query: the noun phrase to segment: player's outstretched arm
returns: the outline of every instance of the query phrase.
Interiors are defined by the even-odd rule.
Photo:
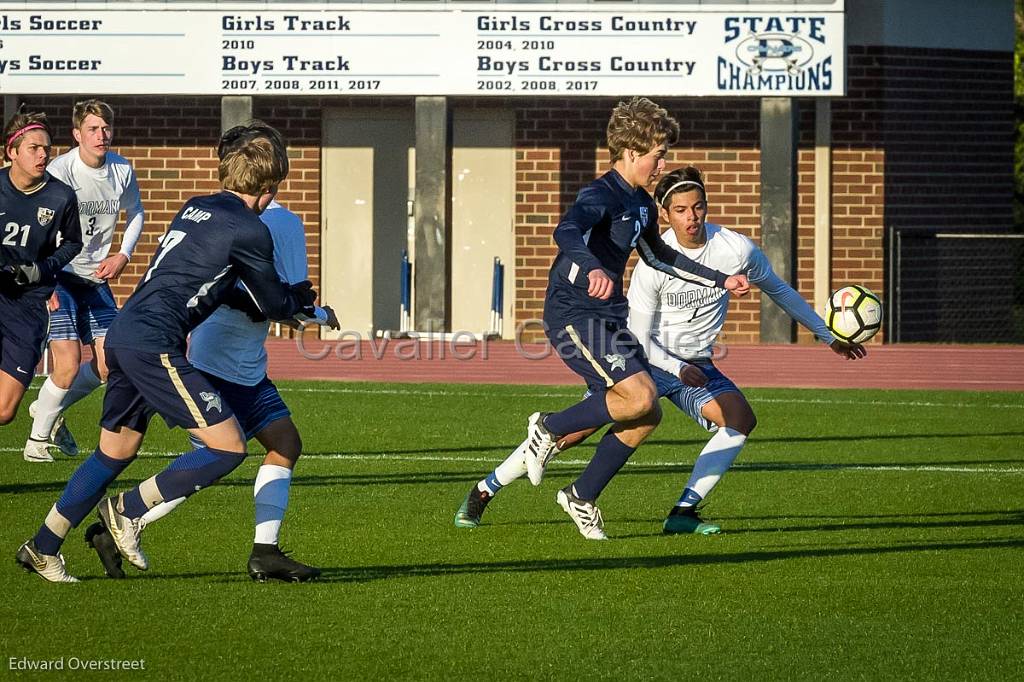
[[[651,267],[677,278],[704,286],[724,288],[737,296],[743,297],[749,290],[749,284],[745,275],[727,275],[697,262],[665,244],[659,233],[656,221],[652,221],[640,236],[637,243],[637,251],[643,261]]]
[[[863,345],[846,343],[834,337],[822,319],[799,293],[777,275],[760,249],[756,249],[751,253],[749,271],[754,282],[758,284],[762,291],[766,294],[792,318],[811,332],[820,340],[828,344],[833,351],[849,359],[854,360],[865,357],[867,352]]]

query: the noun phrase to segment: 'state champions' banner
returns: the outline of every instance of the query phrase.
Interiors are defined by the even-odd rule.
[[[497,5],[480,10],[448,7],[411,11],[403,4],[365,10],[366,5],[297,6],[228,11],[220,6],[189,10],[137,5],[129,9],[64,10],[0,9],[0,91],[11,94],[67,93],[192,94],[552,95],[835,96],[846,94],[843,2],[816,5],[738,6],[745,11],[705,11],[698,5],[631,5],[623,9],[554,5]]]

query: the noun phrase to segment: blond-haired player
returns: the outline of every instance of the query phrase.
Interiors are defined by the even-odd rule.
[[[99,516],[121,555],[138,569],[148,569],[148,562],[139,545],[142,516],[151,508],[163,502],[189,496],[213,484],[241,464],[247,452],[243,432],[229,405],[186,357],[186,336],[232,294],[240,280],[260,309],[268,318],[288,319],[311,305],[316,297],[308,282],[289,286],[280,280],[274,266],[272,237],[258,217],[270,203],[289,170],[285,150],[265,138],[256,138],[222,157],[218,171],[223,192],[190,199],[172,221],[137,288],[109,328],[106,345],[109,379],[104,401],[99,446],[75,471],[60,498],[48,513],[36,536],[22,545],[15,558],[22,566],[52,582],[73,582],[58,551],[70,529],[78,525],[98,503],[107,487],[136,457],[152,414],[160,414],[170,427],[183,427],[206,445],[177,457],[166,469],[127,492],[99,503]]]
[[[78,455],[78,447],[64,420],[64,411],[99,387],[106,379],[107,370],[103,350],[104,336],[118,310],[109,283],[120,275],[129,261],[143,228],[144,214],[135,173],[128,160],[110,150],[113,134],[114,112],[104,101],[89,99],[75,104],[72,117],[72,134],[78,146],[54,159],[46,169],[50,174],[72,187],[77,195],[84,248],[57,276],[56,296],[60,305],[50,314],[49,346],[54,365],[29,410],[33,420],[24,451],[26,461],[52,462],[51,446],[70,456]],[[110,253],[119,214],[123,208],[127,217],[118,253]],[[82,344],[91,345],[93,358],[90,362],[82,363]]]

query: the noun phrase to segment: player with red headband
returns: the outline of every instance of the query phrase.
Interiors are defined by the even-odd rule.
[[[54,289],[56,275],[82,248],[81,230],[76,196],[70,187],[49,175],[46,169],[51,149],[51,136],[45,115],[40,113],[18,113],[9,120],[3,130],[4,156],[12,164],[0,171],[0,259],[0,426],[13,420],[42,355],[49,322],[48,300]]]

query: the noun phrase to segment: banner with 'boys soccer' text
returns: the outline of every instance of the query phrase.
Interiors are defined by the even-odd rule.
[[[256,9],[222,9],[220,4],[189,10],[139,4],[127,9],[30,9],[0,4],[0,91],[11,94],[69,93],[196,94],[594,96],[640,94],[658,96],[840,96],[845,94],[845,44],[843,2],[741,6],[735,11],[698,5],[630,5],[625,7],[548,5],[494,5],[481,10],[449,7],[411,10],[401,5],[267,6]]]

